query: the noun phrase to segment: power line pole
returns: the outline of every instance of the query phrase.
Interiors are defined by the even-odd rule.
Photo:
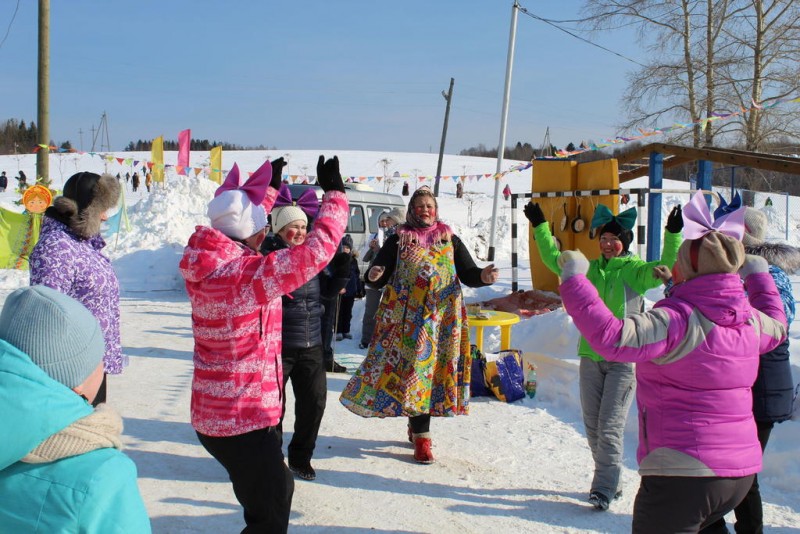
[[[442,95],[447,102],[441,141],[434,188],[434,196],[439,197],[439,185],[443,160],[443,155],[447,131],[454,84],[454,78],[451,77],[448,93],[442,91]]]
[[[50,140],[49,129],[49,30],[50,4],[49,0],[39,0],[38,35],[38,81],[37,96],[38,148],[36,160],[36,178],[46,185],[50,185],[49,168],[49,144]]]
[[[509,40],[504,96],[501,117],[501,126],[497,160],[496,175],[501,172],[506,139],[506,133],[511,84],[518,14],[519,4],[517,0],[514,0]],[[487,261],[494,261],[495,248],[494,245],[497,213],[500,193],[500,181],[495,177],[495,182],[492,215],[491,219],[489,241],[489,245],[487,253]]]

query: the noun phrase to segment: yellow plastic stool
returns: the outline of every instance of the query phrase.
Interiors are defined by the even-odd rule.
[[[513,313],[490,310],[483,310],[477,315],[468,314],[468,321],[470,328],[474,327],[476,332],[475,339],[475,344],[482,353],[483,351],[483,327],[500,327],[501,334],[500,349],[507,350],[511,348],[511,327],[520,321],[520,317]]]

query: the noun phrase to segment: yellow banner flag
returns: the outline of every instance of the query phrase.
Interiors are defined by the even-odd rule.
[[[0,269],[15,269],[28,270],[28,258],[38,240],[42,217],[42,213],[17,213],[0,207]]]
[[[163,136],[159,136],[152,141],[151,153],[152,157],[151,157],[153,165],[152,170],[152,176],[153,182],[160,183],[164,183],[164,169],[163,146]]]
[[[220,185],[222,182],[222,146],[214,146],[210,152],[210,162],[211,172],[209,178]]]

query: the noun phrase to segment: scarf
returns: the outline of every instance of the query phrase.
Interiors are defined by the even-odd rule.
[[[399,240],[399,244],[401,247],[416,243],[421,246],[427,248],[437,243],[450,241],[453,231],[448,225],[440,221],[437,221],[430,226],[424,227],[413,227],[407,223],[396,227]]]
[[[67,427],[47,438],[20,461],[32,464],[46,463],[87,453],[97,449],[106,448],[122,449],[121,434],[123,426],[121,417],[111,408],[104,404],[99,404],[91,414],[74,422]]]

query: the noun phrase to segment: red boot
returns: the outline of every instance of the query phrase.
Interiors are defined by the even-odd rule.
[[[418,463],[427,464],[432,464],[435,460],[431,448],[432,447],[431,434],[427,432],[425,433],[413,434],[414,446],[414,458]]]

